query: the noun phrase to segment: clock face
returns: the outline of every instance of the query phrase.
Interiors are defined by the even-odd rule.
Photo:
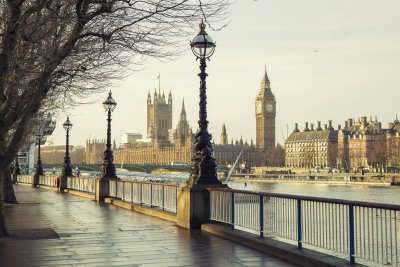
[[[266,107],[266,111],[268,112],[272,112],[273,110],[273,105],[271,104],[267,104]]]
[[[261,102],[257,102],[256,105],[256,113],[261,113],[262,109],[262,103]]]

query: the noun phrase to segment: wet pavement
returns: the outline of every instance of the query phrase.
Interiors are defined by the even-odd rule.
[[[268,255],[204,232],[199,230],[191,231],[178,227],[175,223],[134,212],[106,204],[100,204],[90,200],[71,195],[20,185],[14,186],[20,205],[6,205],[5,210],[6,221],[12,237],[0,239],[0,266],[136,266],[268,266],[272,267],[285,266],[296,266]]]

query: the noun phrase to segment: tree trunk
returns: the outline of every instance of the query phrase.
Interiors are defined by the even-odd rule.
[[[13,204],[18,204],[14,191],[13,185],[11,172],[10,168],[6,168],[3,173],[3,185],[4,199],[4,203]]]
[[[0,237],[7,236],[8,236],[8,232],[6,228],[3,212],[3,180],[1,176],[0,179]]]

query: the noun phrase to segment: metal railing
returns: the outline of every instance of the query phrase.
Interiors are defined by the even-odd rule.
[[[258,234],[262,237],[274,238],[289,243],[295,244],[301,249],[304,244],[308,248],[343,257],[349,257],[350,263],[355,263],[356,258],[366,264],[392,266],[400,266],[400,205],[393,205],[333,199],[246,191],[227,189],[215,189],[210,190],[210,220],[225,223],[236,229]]]
[[[33,182],[33,175],[17,175],[17,182],[20,183],[32,184]]]
[[[57,185],[56,179],[58,179],[58,177],[56,176],[39,176],[39,185],[43,185],[52,187],[56,187]]]
[[[124,201],[128,202],[157,208],[174,213],[178,212],[177,211],[177,191],[178,185],[161,184],[140,182],[136,181],[131,181],[122,180],[118,181],[110,181],[109,186],[109,195],[112,197],[116,197],[120,198]]]
[[[96,180],[95,178],[91,178],[73,177],[68,177],[67,180],[67,188],[83,192],[92,193],[90,194],[95,194]]]

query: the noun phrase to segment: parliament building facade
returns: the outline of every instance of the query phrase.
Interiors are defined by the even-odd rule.
[[[120,147],[114,150],[114,163],[118,165],[121,164],[141,164],[168,165],[174,162],[185,163],[190,164],[193,154],[194,138],[195,134],[192,129],[187,120],[184,102],[183,101],[178,122],[173,129],[172,116],[172,110],[173,100],[171,92],[167,96],[159,91],[154,93],[152,97],[149,91],[147,98],[147,133],[146,138],[141,138],[140,134],[132,134],[126,138],[126,142],[120,145]],[[270,83],[266,71],[265,71],[260,90],[256,98],[255,106],[256,120],[256,141],[254,145],[253,140],[249,143],[241,138],[238,140],[229,142],[228,136],[225,124],[222,126],[222,130],[220,136],[220,142],[213,145],[213,154],[216,159],[218,165],[225,165],[232,164],[242,152],[239,162],[245,162],[248,167],[265,165],[267,153],[270,149],[275,148],[275,132],[276,100],[271,90]],[[96,140],[88,140],[86,146],[86,164],[98,164],[102,162],[102,154],[105,146],[104,142]]]

